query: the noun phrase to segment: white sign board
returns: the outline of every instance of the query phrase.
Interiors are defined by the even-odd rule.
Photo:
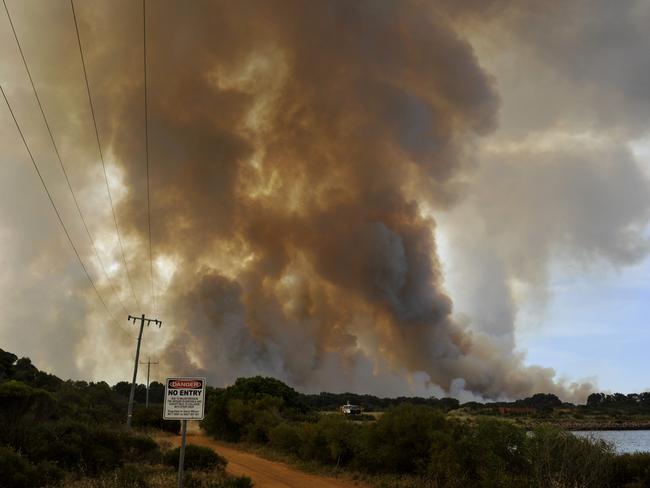
[[[206,378],[188,377],[178,377],[176,378],[166,378],[163,418],[167,420],[200,420],[204,419]]]

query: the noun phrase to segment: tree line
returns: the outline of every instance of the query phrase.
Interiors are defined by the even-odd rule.
[[[227,388],[207,388],[207,414],[203,424],[205,430],[218,439],[262,445],[297,459],[374,476],[393,475],[414,476],[424,486],[458,488],[467,486],[530,487],[572,486],[615,487],[650,486],[650,456],[646,454],[618,456],[608,444],[578,438],[546,425],[529,433],[514,424],[495,419],[448,414],[460,408],[489,408],[495,405],[514,405],[535,408],[565,408],[569,406],[552,394],[539,394],[513,402],[459,404],[454,399],[406,398],[389,399],[366,395],[321,393],[316,395],[303,394],[274,378],[241,378]],[[147,435],[125,432],[123,428],[130,386],[126,381],[110,386],[105,382],[66,381],[36,368],[31,361],[0,349],[0,475],[5,487],[54,486],[71,473],[95,476],[137,462],[161,460],[161,451]],[[163,421],[161,416],[164,385],[153,382],[150,391],[151,409],[144,408],[145,386],[140,384],[136,392],[135,426],[179,432],[179,423]],[[646,408],[648,395],[592,394],[582,408],[597,409],[615,407]],[[363,405],[366,409],[386,412],[373,422],[356,422],[331,411],[347,401]]]
[[[409,486],[445,488],[482,487],[517,488],[586,487],[601,488],[650,486],[650,454],[617,455],[611,446],[604,442],[581,438],[547,425],[529,432],[511,422],[489,417],[467,417],[448,415],[444,402],[416,404],[407,401],[391,407],[374,422],[355,422],[338,413],[319,412],[308,402],[309,398],[276,379],[256,377],[239,379],[229,388],[211,390],[208,399],[208,412],[201,426],[217,439],[264,446],[296,459],[375,477],[411,476]],[[553,397],[543,394],[532,397],[523,404],[543,407],[558,403]]]
[[[53,375],[38,370],[28,358],[19,358],[14,354],[0,349],[0,485],[4,488],[25,488],[69,486],[113,488],[162,486],[148,482],[151,478],[174,480],[178,461],[178,450],[163,450],[146,432],[153,429],[179,433],[180,422],[162,420],[162,384],[153,385],[150,395],[150,408],[144,408],[144,385],[140,385],[137,398],[141,403],[134,409],[133,432],[125,429],[128,394],[123,382],[111,387],[105,382],[64,381]],[[218,488],[251,488],[250,480],[244,477],[236,478],[227,475],[224,469],[226,461],[220,458],[207,448],[192,448],[186,453],[188,469],[210,469],[209,473],[187,473],[188,486]]]

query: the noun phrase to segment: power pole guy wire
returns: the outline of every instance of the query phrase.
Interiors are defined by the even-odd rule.
[[[87,278],[105,309],[112,322],[118,324],[100,293],[94,281],[90,275],[74,243],[66,226],[63,221],[59,211],[37,165],[14,113],[10,103],[2,86],[0,84],[0,91],[4,99],[27,152],[35,170],[40,180],[50,202],[52,207],[56,214],[60,225],[66,236]]]
[[[139,317],[129,315],[127,319],[135,324],[139,319],[140,325],[139,334],[137,340],[136,354],[135,359],[133,377],[129,399],[127,417],[127,428],[130,429],[132,424],[132,416],[138,367],[141,342],[145,322],[148,327],[152,323],[161,327],[162,321],[155,319],[146,318],[144,313]]]
[[[75,193],[72,187],[67,171],[63,162],[49,123],[46,116],[37,90],[21,45],[11,16],[5,0],[2,1],[20,54],[39,108],[57,158],[78,213],[95,255],[106,278],[125,313],[127,313],[125,307],[113,282],[110,278],[103,262],[99,254],[95,241],[90,232],[85,218],[81,209]]]
[[[101,163],[103,170],[106,188],[110,204],[118,241],[128,280],[136,306],[140,308],[136,293],[135,292],[128,266],[126,260],[121,236],[118,224],[107,174],[103,153],[99,136],[94,107],[90,90],[86,67],[83,52],[74,5],[74,0],[70,0],[78,45],[80,54],[84,77],[93,123]]]

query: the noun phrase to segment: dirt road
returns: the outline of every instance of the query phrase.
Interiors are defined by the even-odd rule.
[[[367,488],[366,485],[350,481],[318,476],[302,472],[283,463],[267,460],[253,454],[242,451],[204,435],[194,426],[188,425],[187,443],[210,447],[228,460],[227,471],[231,474],[239,476],[244,475],[249,477],[253,480],[255,488]],[[180,436],[170,439],[176,445],[180,444]]]

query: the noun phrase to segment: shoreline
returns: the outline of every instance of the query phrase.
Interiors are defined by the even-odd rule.
[[[650,431],[650,424],[639,426],[582,426],[574,428],[567,428],[563,430],[578,432],[593,431],[646,431],[646,430]]]
[[[570,422],[555,422],[551,420],[544,422],[536,422],[516,421],[516,424],[529,430],[533,430],[538,427],[545,425],[549,425],[565,431],[639,431],[650,430],[650,421],[646,421],[638,422],[630,421],[618,423],[616,422],[580,422],[576,423]]]

